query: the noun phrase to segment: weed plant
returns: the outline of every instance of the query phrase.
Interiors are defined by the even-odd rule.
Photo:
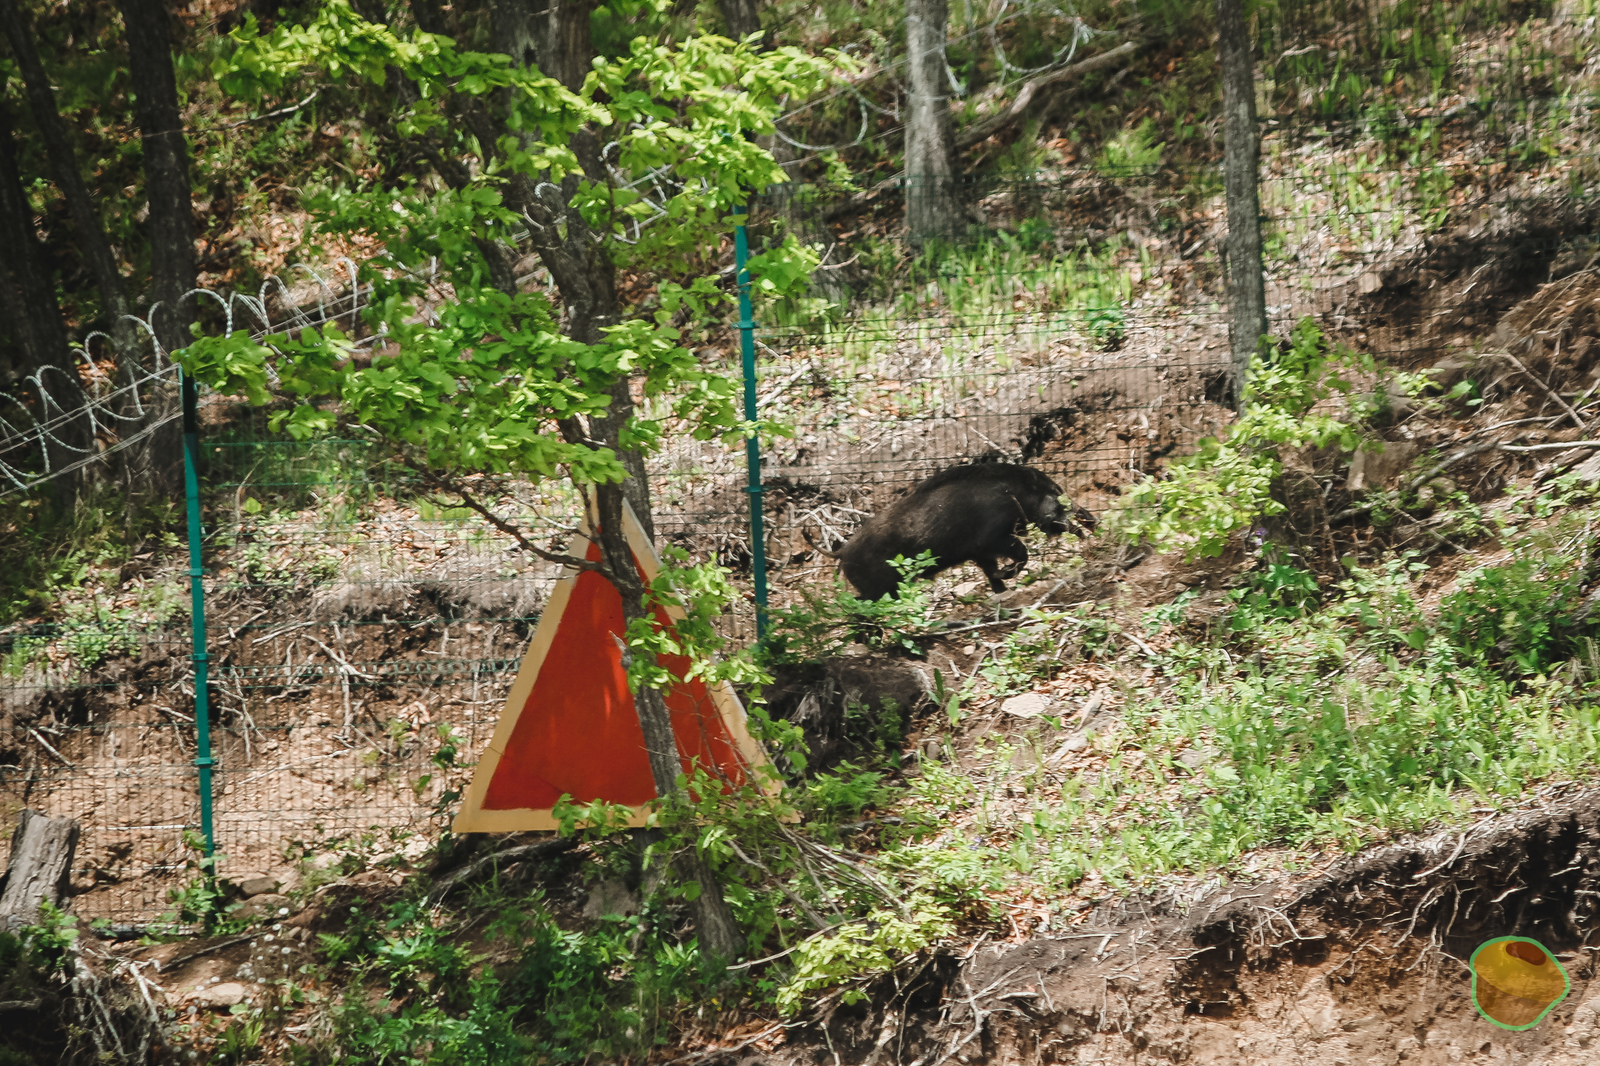
[[[1470,574],[1431,619],[1421,609],[1413,581],[1427,568],[1407,555],[1352,573],[1322,594],[1311,574],[1286,563],[1268,563],[1234,598],[1222,623],[1187,632],[1154,661],[1164,677],[1130,693],[1120,728],[1094,740],[1090,771],[1066,776],[1056,791],[1014,768],[1014,747],[995,742],[982,751],[985,776],[930,764],[903,805],[932,830],[965,811],[976,811],[985,846],[962,847],[948,830],[903,845],[893,856],[938,881],[996,885],[1036,877],[1057,892],[1090,878],[1115,889],[1167,873],[1227,868],[1257,848],[1359,848],[1397,832],[1414,831],[1464,816],[1472,808],[1514,802],[1540,781],[1586,777],[1600,752],[1597,626],[1584,611],[1591,541],[1565,551],[1524,543],[1516,561]],[[1146,615],[1158,628],[1174,621],[1170,613]]]
[[[837,655],[858,641],[878,650],[896,649],[920,652],[920,641],[944,627],[933,611],[931,583],[920,576],[935,566],[931,552],[925,552],[912,561],[899,556],[890,561],[902,578],[896,595],[887,595],[873,602],[853,595],[840,578],[821,588],[802,587],[800,603],[770,611],[772,635],[758,651],[758,660],[765,668],[784,663],[814,662]]]
[[[121,567],[141,552],[181,548],[181,500],[139,512],[128,522],[118,501],[109,491],[92,491],[65,510],[49,499],[11,496],[0,504],[0,628],[35,615],[50,618],[75,591],[96,583],[98,572]]]

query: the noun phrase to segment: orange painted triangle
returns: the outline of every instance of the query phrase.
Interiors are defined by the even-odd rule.
[[[551,809],[564,794],[580,806],[599,799],[633,808],[632,825],[642,825],[656,792],[617,640],[626,630],[620,594],[602,575],[569,567],[558,581],[543,612],[495,732],[476,769],[452,828],[455,833],[557,829]],[[766,758],[747,730],[745,711],[729,685],[695,680],[677,683],[666,695],[681,761],[687,773],[695,762],[734,784],[742,784]],[[625,532],[637,566],[646,582],[654,579],[660,562],[632,510],[624,505]],[[570,555],[598,562],[600,553],[584,525],[568,550]],[[688,671],[688,659],[665,656],[662,665],[679,678]]]

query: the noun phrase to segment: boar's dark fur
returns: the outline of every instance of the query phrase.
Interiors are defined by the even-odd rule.
[[[890,507],[867,520],[837,554],[842,572],[862,598],[872,600],[897,593],[899,577],[889,561],[899,555],[909,559],[931,550],[935,566],[926,576],[971,561],[983,570],[993,592],[1005,591],[1003,580],[1018,575],[1030,557],[1020,537],[1031,522],[1050,536],[1076,529],[1071,510],[1060,502],[1061,489],[1041,471],[1008,463],[989,462],[949,468],[919,483]]]

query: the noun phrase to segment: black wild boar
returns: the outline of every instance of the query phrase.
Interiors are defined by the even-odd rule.
[[[1041,471],[1008,463],[987,462],[945,469],[915,486],[889,508],[869,518],[836,554],[843,574],[863,599],[875,600],[898,590],[899,577],[889,561],[899,555],[909,559],[931,550],[936,565],[925,576],[971,561],[984,571],[993,592],[1005,591],[1003,579],[1017,576],[1028,561],[1028,552],[1019,537],[1031,522],[1049,535],[1078,530],[1072,509],[1060,500],[1061,489]],[[1001,567],[1001,557],[1011,561]]]

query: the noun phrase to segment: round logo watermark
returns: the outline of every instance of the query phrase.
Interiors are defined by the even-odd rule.
[[[1474,1003],[1479,1012],[1490,1022],[1507,1030],[1520,1031],[1535,1027],[1570,991],[1570,979],[1555,957],[1540,942],[1524,937],[1507,936],[1489,940],[1475,950],[1469,962]]]

